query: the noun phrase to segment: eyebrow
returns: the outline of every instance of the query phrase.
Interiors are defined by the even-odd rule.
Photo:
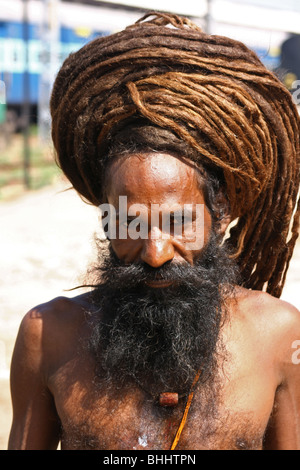
[[[188,216],[194,216],[198,213],[197,212],[194,208],[195,204],[183,204],[185,205],[179,207],[162,210],[162,209],[159,204],[159,212],[162,213],[168,213],[172,216],[176,215],[176,213],[180,213],[185,215]],[[128,211],[126,212],[127,219],[134,219],[138,216],[136,215],[128,215]],[[116,209],[116,217],[120,217],[120,211]],[[138,209],[135,211],[141,215],[141,210]],[[192,210],[190,207],[184,207],[186,206],[193,206]],[[150,214],[152,211],[152,206],[150,209]],[[149,209],[147,207],[147,213],[149,213]]]

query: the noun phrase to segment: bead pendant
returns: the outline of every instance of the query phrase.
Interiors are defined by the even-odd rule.
[[[178,393],[164,392],[165,393],[161,393],[159,397],[159,402],[160,406],[165,407],[174,407],[178,405],[178,399],[179,401]]]

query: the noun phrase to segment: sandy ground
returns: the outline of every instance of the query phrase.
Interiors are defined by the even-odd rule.
[[[23,197],[17,201],[0,204],[0,274],[1,278],[0,289],[0,450],[6,449],[12,415],[9,388],[9,367],[14,344],[20,322],[25,313],[32,307],[59,295],[73,296],[75,292],[65,292],[64,289],[75,287],[80,275],[84,273],[89,262],[93,257],[93,236],[98,226],[98,213],[96,209],[82,202],[74,191],[63,191],[66,186],[63,181],[57,185]],[[300,299],[297,289],[300,285],[300,244],[298,244],[288,277],[286,287],[282,297],[300,308]]]
[[[11,408],[9,388],[9,367],[14,344],[20,322],[25,313],[32,307],[59,295],[63,295],[71,297],[84,291],[80,290],[76,293],[63,291],[76,286],[80,276],[85,272],[88,262],[92,256],[93,237],[98,224],[98,213],[95,208],[82,202],[74,191],[63,191],[67,186],[62,182],[56,186],[39,191],[33,194],[28,194],[15,202],[0,203],[0,371],[0,450],[6,449],[11,419]]]

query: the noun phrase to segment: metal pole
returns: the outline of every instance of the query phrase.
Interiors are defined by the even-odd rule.
[[[23,0],[23,29],[24,51],[24,63],[23,86],[23,95],[22,116],[23,136],[24,174],[24,184],[26,189],[30,189],[31,184],[30,177],[30,144],[29,140],[30,134],[30,88],[29,65],[29,27],[28,4],[28,0]]]
[[[38,125],[40,142],[43,144],[48,144],[50,140],[51,130],[51,120],[49,106],[51,92],[55,76],[58,70],[59,58],[59,42],[60,34],[59,15],[58,11],[59,7],[59,0],[43,0],[43,14],[41,27],[42,51],[42,66],[39,85],[38,116]]]
[[[208,34],[212,34],[212,4],[213,0],[207,0],[207,12],[205,20],[205,25],[206,33]]]

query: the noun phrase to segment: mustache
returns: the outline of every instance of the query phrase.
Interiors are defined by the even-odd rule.
[[[202,265],[192,266],[187,263],[179,263],[171,261],[158,268],[152,268],[147,265],[141,263],[128,265],[111,266],[103,270],[101,278],[102,283],[111,289],[121,290],[122,288],[129,289],[144,286],[148,283],[156,281],[171,281],[174,286],[179,285],[189,287],[196,287],[203,286],[207,283],[211,284],[212,280],[211,273]]]
[[[103,377],[110,383],[124,384],[130,378],[142,384],[147,389],[158,388],[187,390],[191,384],[200,364],[202,364],[201,383],[213,374],[217,354],[216,350],[220,329],[226,319],[226,298],[234,292],[234,285],[236,268],[223,246],[219,246],[212,238],[209,244],[192,266],[186,261],[170,260],[157,269],[141,262],[126,264],[119,260],[110,246],[107,256],[102,257],[101,245],[99,245],[98,263],[91,272],[96,280],[92,297],[96,312],[91,311],[89,318],[92,332],[88,347],[95,358],[96,374],[99,378]],[[169,286],[153,288],[145,283],[158,280],[173,282]]]
[[[124,288],[128,290],[137,287],[145,287],[146,283],[157,281],[171,281],[173,286],[184,286],[188,288],[195,288],[204,287],[218,281],[219,274],[217,271],[214,279],[214,272],[210,267],[218,257],[218,249],[212,253],[208,250],[199,260],[192,265],[185,261],[179,262],[172,260],[157,268],[152,267],[145,263],[141,262],[125,264],[120,261],[112,251],[110,257],[106,258],[101,265],[97,267],[100,281],[100,285],[110,289],[116,289],[120,291]]]

